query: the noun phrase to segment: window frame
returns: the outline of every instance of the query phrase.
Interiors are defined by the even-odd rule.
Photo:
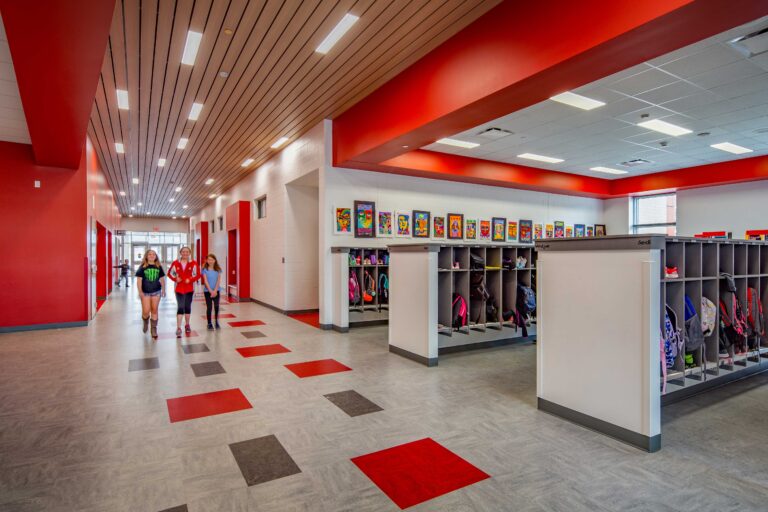
[[[631,233],[637,235],[639,229],[646,228],[674,228],[675,232],[677,231],[677,210],[676,195],[675,191],[670,193],[666,193],[637,196],[632,197],[632,223],[630,227]],[[675,217],[674,222],[660,223],[644,223],[642,224],[638,222],[640,201],[652,198],[665,197],[669,197],[671,196],[675,197]],[[662,234],[666,235],[666,233],[657,233]]]
[[[267,216],[267,194],[255,199],[254,200],[256,208],[256,219],[265,219]]]

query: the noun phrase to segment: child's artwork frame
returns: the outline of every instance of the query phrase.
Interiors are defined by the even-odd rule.
[[[552,224],[546,224],[545,229],[545,238],[553,238],[554,236],[554,225]]]
[[[573,226],[569,225],[565,227],[565,238],[573,238],[574,235]]]
[[[493,241],[504,242],[506,238],[506,218],[494,217],[491,220],[491,232]]]
[[[439,240],[446,238],[446,216],[442,215],[433,215],[432,220],[432,238]]]
[[[375,219],[376,215],[375,202],[371,201],[366,201],[356,200],[354,203],[354,220],[354,238],[375,238]]]
[[[383,238],[391,238],[393,235],[393,211],[379,211],[377,220],[377,236]]]
[[[491,220],[484,219],[479,221],[479,240],[484,241],[491,241]]]
[[[446,217],[447,230],[446,231],[448,239],[455,240],[462,240],[464,233],[464,215],[459,213],[448,213]]]
[[[525,220],[521,219],[519,222],[519,241],[522,243],[530,243],[533,241],[532,234],[532,220]]]
[[[594,226],[587,226],[586,229],[586,236],[589,237],[594,237]]]
[[[411,232],[413,238],[430,238],[430,229],[431,215],[429,211],[412,210],[412,228]]]
[[[598,237],[602,237],[607,236],[606,230],[606,226],[601,224],[597,224],[593,227],[595,227],[595,236]]]
[[[411,211],[398,211],[395,215],[395,224],[394,222],[395,235],[396,237],[405,238],[411,238]]]
[[[351,236],[353,235],[352,214],[352,209],[349,207],[342,207],[334,206],[333,210],[334,220],[333,218],[334,226],[333,235],[346,235]]]
[[[583,238],[585,235],[585,225],[583,224],[574,224],[574,236],[577,238]]]
[[[555,221],[554,224],[554,238],[564,238],[565,236],[565,225],[563,221]]]
[[[478,223],[477,219],[474,218],[470,219],[466,219],[465,224],[465,240],[473,240],[471,241],[477,240],[478,234]]]
[[[533,236],[534,240],[537,240],[543,238],[543,228],[542,224],[534,224],[533,231]]]
[[[518,225],[517,221],[508,221],[507,228],[507,241],[517,241],[518,237]]]

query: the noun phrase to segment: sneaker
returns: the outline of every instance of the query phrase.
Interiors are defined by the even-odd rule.
[[[207,330],[214,330],[213,324],[209,323],[207,325]]]
[[[179,328],[177,328],[176,332],[176,336],[177,338],[181,338],[182,334],[182,330]]]
[[[677,267],[665,267],[665,277],[668,278],[679,278],[679,274],[678,269]]]
[[[217,329],[221,329],[221,327],[218,321],[216,321],[215,324],[215,328]]]
[[[186,324],[185,328],[185,332],[188,336],[191,332],[191,328],[189,324]]]

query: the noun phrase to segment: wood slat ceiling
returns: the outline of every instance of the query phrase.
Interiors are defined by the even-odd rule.
[[[96,149],[122,214],[161,216],[188,215],[205,206],[211,193],[221,193],[276,153],[269,145],[284,135],[294,140],[325,119],[338,115],[500,2],[489,0],[118,0],[88,131]],[[315,49],[347,11],[361,18],[327,55],[316,54]],[[194,66],[180,64],[188,29],[204,33]],[[128,90],[130,110],[118,110],[115,89]],[[197,122],[186,119],[193,102],[203,103],[203,110]],[[190,139],[184,150],[176,148],[181,136]],[[116,154],[115,141],[125,144],[125,154]],[[240,166],[246,157],[256,160],[247,169]],[[159,157],[167,160],[165,167],[157,167]],[[203,184],[208,177],[216,180],[212,186]],[[139,178],[139,185],[131,184],[134,177]]]

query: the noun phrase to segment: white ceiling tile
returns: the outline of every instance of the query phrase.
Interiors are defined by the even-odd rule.
[[[703,91],[699,90],[697,93],[678,99],[662,103],[661,106],[670,110],[688,115],[695,112],[697,108],[711,104],[720,101],[722,98],[708,91]]]
[[[718,43],[700,49],[701,51],[686,56],[680,59],[672,61],[659,67],[664,70],[682,78],[687,78],[742,60],[742,56],[735,50]]]
[[[654,68],[612,83],[608,86],[613,90],[633,96],[674,82],[679,79],[669,74]]]
[[[735,62],[722,66],[716,68],[706,72],[689,77],[687,79],[700,87],[706,89],[712,89],[716,87],[741,81],[754,76],[762,74],[766,71],[743,58]]]

